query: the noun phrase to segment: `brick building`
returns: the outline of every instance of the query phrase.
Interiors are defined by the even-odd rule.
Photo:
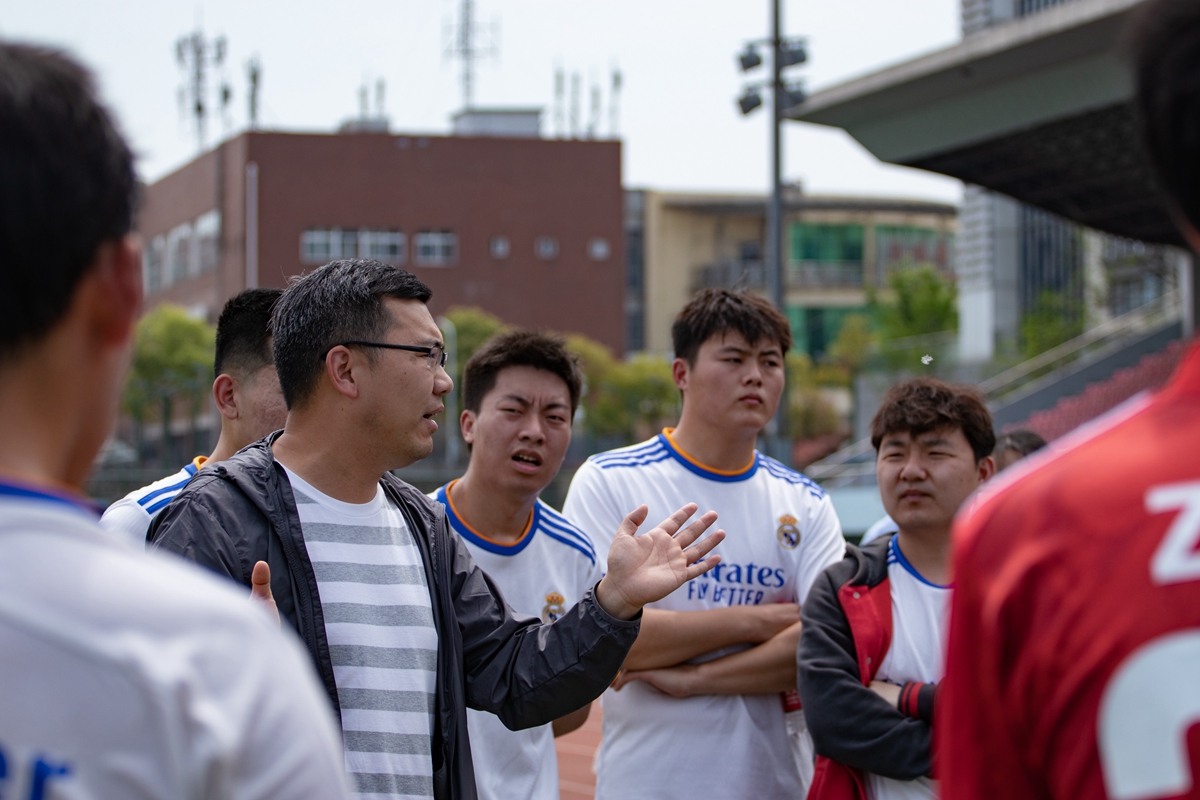
[[[619,142],[545,140],[526,135],[414,136],[377,131],[331,134],[247,132],[224,143],[146,188],[139,226],[145,242],[144,273],[148,307],[165,302],[180,304],[212,322],[227,298],[247,287],[284,287],[289,279],[339,257],[372,257],[406,267],[434,289],[431,311],[437,315],[453,305],[479,306],[511,324],[585,334],[624,354],[623,296],[624,258]]]

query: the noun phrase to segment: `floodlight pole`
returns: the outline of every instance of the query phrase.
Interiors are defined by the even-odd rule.
[[[772,0],[772,33],[770,45],[772,50],[771,113],[771,161],[772,191],[767,210],[766,223],[766,277],[771,301],[781,313],[786,316],[782,246],[782,154],[781,137],[783,94],[783,85],[781,0]],[[778,441],[786,435],[787,403],[786,369],[784,392],[774,419],[768,430],[771,437]],[[777,458],[785,454],[776,452],[771,454]]]

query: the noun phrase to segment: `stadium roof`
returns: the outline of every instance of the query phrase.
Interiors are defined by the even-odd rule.
[[[1000,192],[1103,231],[1156,243],[1182,244],[1141,147],[1131,101],[1133,89],[1131,73],[1123,55],[1123,38],[1134,10],[1143,0],[1075,0],[996,26],[946,49],[819,91],[788,113],[791,119],[843,128],[881,160],[937,172]]]

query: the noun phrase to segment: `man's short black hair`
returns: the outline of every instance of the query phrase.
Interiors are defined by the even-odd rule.
[[[565,383],[569,393],[572,416],[577,408],[582,390],[582,378],[578,359],[568,351],[562,338],[528,330],[515,330],[494,335],[479,348],[464,365],[462,387],[464,409],[479,412],[483,399],[495,386],[498,374],[507,367],[527,366],[546,371],[560,377]]]
[[[1200,230],[1200,3],[1195,0],[1152,0],[1139,11],[1132,39],[1136,81],[1136,101],[1144,143],[1159,180],[1177,210],[1195,229]]]
[[[1024,457],[1045,447],[1047,443],[1043,437],[1034,431],[1026,429],[1017,429],[1003,434],[998,438],[995,446],[994,455],[999,456],[1005,451],[1010,450]]]
[[[7,358],[46,335],[65,315],[78,285],[103,243],[118,240],[131,231],[138,192],[131,153],[107,110],[98,101],[91,73],[64,54],[46,48],[0,42],[0,358]]]
[[[919,377],[896,384],[886,394],[872,422],[872,445],[878,453],[883,438],[889,434],[907,432],[912,437],[943,428],[960,428],[971,447],[977,463],[994,451],[996,441],[991,414],[978,391],[972,387],[948,384],[935,378]]]
[[[793,341],[789,322],[771,303],[756,295],[722,289],[705,289],[697,294],[678,314],[672,326],[672,334],[675,356],[693,365],[701,345],[714,336],[722,335],[731,330],[739,332],[749,344],[756,345],[763,340],[778,342],[784,355],[792,347]]]
[[[413,274],[397,267],[374,260],[350,259],[332,262],[298,279],[287,288],[276,303],[272,323],[274,360],[286,405],[290,409],[307,399],[317,387],[327,352],[339,343],[350,340],[377,341],[387,333],[392,321],[383,304],[383,298],[414,299],[426,304],[432,295],[431,290]],[[375,359],[378,355],[370,347],[364,351],[368,359]]]
[[[248,378],[262,368],[273,365],[273,358],[270,344],[272,311],[283,290],[256,288],[243,291],[228,300],[222,310],[217,325],[214,364],[214,375],[229,373],[241,378]]]

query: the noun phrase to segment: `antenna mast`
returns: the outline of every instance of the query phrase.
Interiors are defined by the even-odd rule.
[[[198,29],[178,39],[175,46],[177,62],[184,75],[185,84],[179,90],[182,111],[185,116],[192,115],[195,121],[198,150],[204,150],[206,138],[206,126],[209,109],[207,102],[207,78],[209,69],[223,66],[226,53],[226,39],[222,36],[212,40],[206,39],[202,31]],[[223,113],[232,97],[232,90],[226,81],[222,80],[217,89],[218,103]]]
[[[476,61],[495,55],[498,49],[495,42],[498,38],[494,24],[490,36],[479,28],[475,19],[475,0],[461,0],[459,23],[447,49],[448,54],[459,59],[461,63],[461,86],[463,109],[468,111],[474,106],[475,68]]]

